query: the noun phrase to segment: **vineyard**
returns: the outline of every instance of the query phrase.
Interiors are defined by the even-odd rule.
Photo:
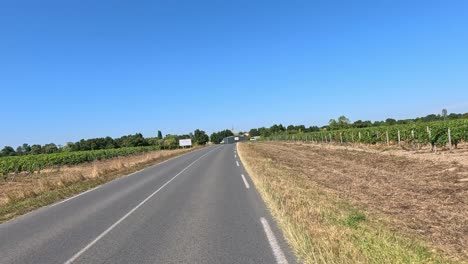
[[[272,135],[264,140],[306,141],[327,143],[334,142],[343,144],[348,143],[382,144],[393,145],[409,144],[413,146],[419,146],[427,144],[431,146],[434,151],[441,147],[447,146],[456,148],[461,141],[468,142],[468,119],[460,119],[458,120],[440,121],[434,122],[387,126],[360,128],[347,129],[328,131],[322,131],[306,133],[288,134],[285,133]]]
[[[111,149],[96,150],[86,151],[66,152],[47,154],[1,157],[0,160],[0,175],[3,175],[14,172],[35,172],[51,167],[67,165],[71,165],[98,160],[110,159],[115,157],[132,155],[160,149],[160,146],[148,146],[144,147],[134,147]]]

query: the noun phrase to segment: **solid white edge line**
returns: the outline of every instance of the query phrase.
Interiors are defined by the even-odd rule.
[[[122,177],[128,177],[134,175],[143,171],[144,170],[146,169],[142,169],[140,170],[139,170],[124,176]]]
[[[50,207],[53,207],[61,204],[71,200],[87,193],[97,189],[102,186],[100,185],[101,186],[97,186],[84,192],[78,194],[74,196],[68,198],[64,200],[58,202],[54,204],[50,205]]]
[[[251,188],[250,187],[249,184],[246,179],[244,175],[242,173],[241,176],[247,189]]]
[[[277,263],[278,264],[288,264],[288,262],[283,252],[280,247],[274,234],[267,220],[263,217],[261,217],[260,220],[262,224],[269,243]]]
[[[108,228],[97,237],[63,264],[68,264],[72,263],[77,259],[85,252],[111,231],[118,225],[134,212],[160,191],[177,177],[198,161],[210,153],[219,148],[214,148],[216,149],[211,150],[200,157],[194,161],[169,180],[154,192],[151,194],[121,218],[116,222]]]
[[[240,166],[238,161],[236,161],[237,166]]]

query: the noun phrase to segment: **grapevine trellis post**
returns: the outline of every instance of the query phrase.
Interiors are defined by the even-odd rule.
[[[398,130],[398,144],[400,147],[401,143],[400,130]]]
[[[389,138],[389,134],[387,129],[386,134],[387,147],[388,146],[390,145]]]
[[[342,133],[340,131],[340,143],[343,144]]]
[[[428,137],[429,141],[428,139],[429,143],[430,147],[431,145],[431,150],[432,148],[431,139],[432,141],[431,131],[429,127],[430,126],[425,127],[427,128]]]
[[[452,151],[452,147],[451,134],[450,128],[448,128],[448,142],[450,151]]]

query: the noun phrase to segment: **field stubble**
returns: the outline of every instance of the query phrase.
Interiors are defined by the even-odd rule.
[[[264,142],[252,144],[239,144],[239,153],[258,188],[285,232],[286,236],[298,255],[308,263],[443,263],[451,261],[466,261],[468,257],[468,182],[463,180],[467,177],[468,167],[465,160],[458,158],[466,154],[462,149],[459,155],[436,155],[431,153],[409,154],[398,150],[394,151],[386,149],[345,147],[341,146],[275,142]]]

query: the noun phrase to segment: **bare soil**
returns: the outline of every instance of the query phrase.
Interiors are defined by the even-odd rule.
[[[427,150],[409,151],[379,147],[319,145],[315,144],[272,142],[261,142],[249,145],[257,154],[300,174],[306,175],[310,181],[327,191],[333,192],[341,198],[365,209],[391,229],[403,234],[420,238],[435,248],[457,259],[468,259],[468,180],[468,147],[464,144],[452,153],[446,151],[435,154]]]

